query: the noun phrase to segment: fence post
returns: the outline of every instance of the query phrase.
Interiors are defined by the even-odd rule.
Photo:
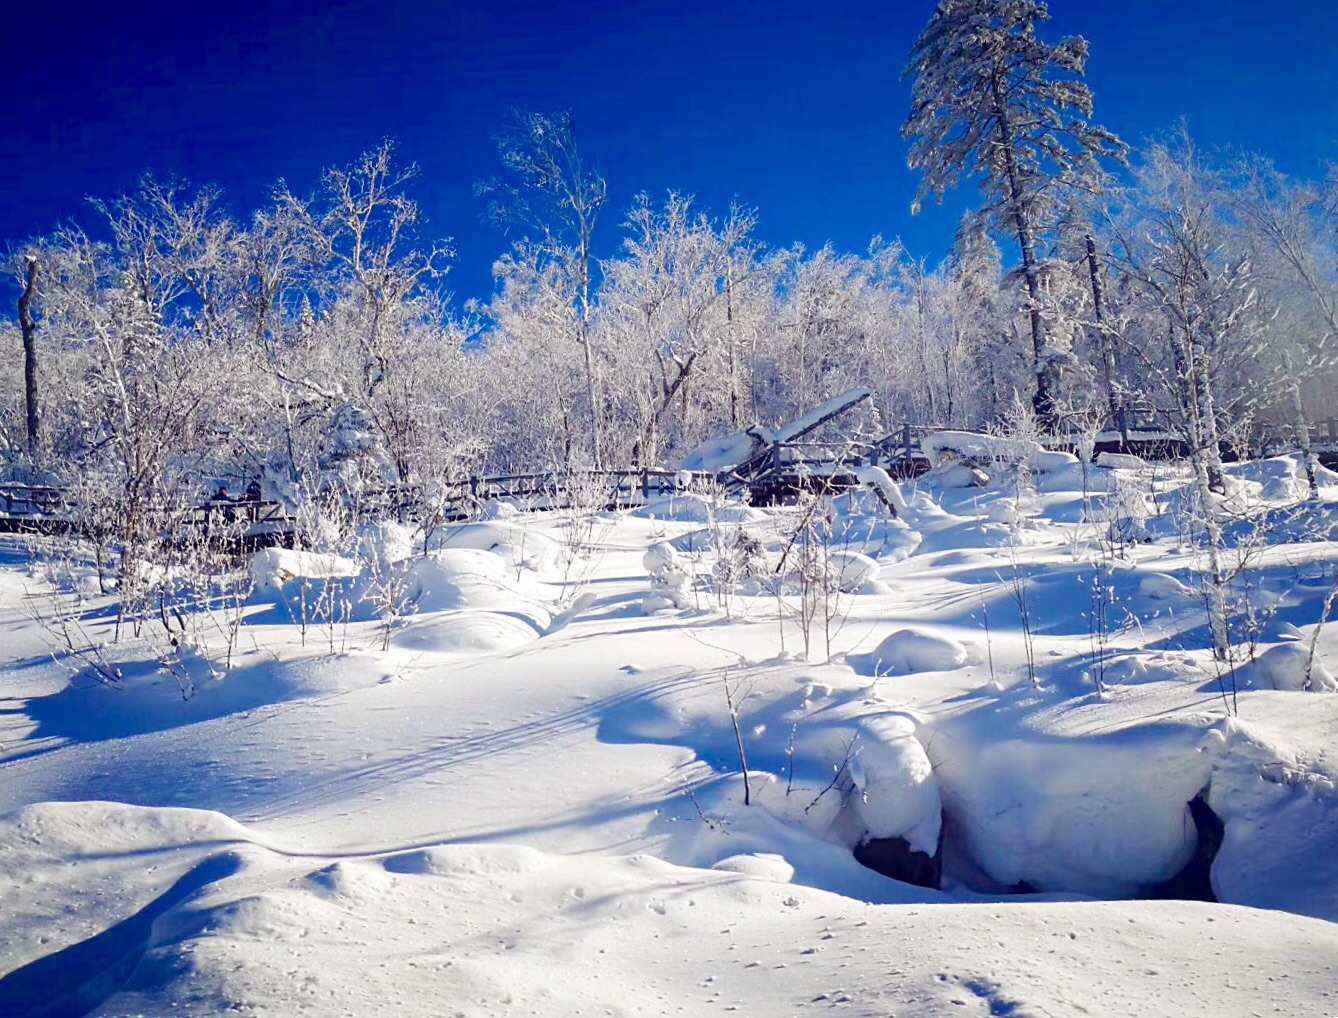
[[[909,463],[912,456],[912,447],[911,426],[909,422],[904,422],[902,438],[903,452],[904,460]]]

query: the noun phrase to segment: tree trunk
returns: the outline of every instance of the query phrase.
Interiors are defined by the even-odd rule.
[[[1226,494],[1222,467],[1221,450],[1216,421],[1214,400],[1207,360],[1207,350],[1200,329],[1193,327],[1190,338],[1191,364],[1200,432],[1202,437],[1208,484],[1211,490],[1219,494]]]
[[[1087,258],[1101,353],[1103,377],[1113,426],[1119,430],[1122,442],[1128,443],[1128,429],[1125,413],[1115,386],[1116,366],[1111,332],[1106,323],[1104,298],[1094,237],[1090,233],[1085,237]]]
[[[1055,369],[1046,356],[1044,323],[1041,312],[1038,263],[1034,237],[1026,215],[1013,152],[1012,130],[1002,99],[1000,81],[996,78],[993,84],[994,108],[999,127],[1000,146],[1004,155],[1008,189],[1007,206],[1012,218],[1021,254],[1023,274],[1029,296],[1029,315],[1033,349],[1033,364],[1036,380],[1036,391],[1032,401],[1038,423],[1045,434],[1053,434],[1057,421]]]
[[[583,354],[587,393],[591,416],[591,441],[592,465],[594,469],[601,469],[602,427],[595,380],[592,354],[588,335],[583,325],[581,344]]]
[[[1310,428],[1301,395],[1299,381],[1294,370],[1290,351],[1284,351],[1284,365],[1287,374],[1289,393],[1295,420],[1309,497],[1314,498],[1318,497],[1318,488],[1311,445]]]
[[[32,316],[31,306],[37,290],[38,260],[35,254],[26,257],[24,290],[18,301],[17,309],[21,328],[24,356],[24,370],[26,409],[26,425],[29,456],[35,456],[38,449],[40,425],[37,384],[36,324]]]
[[[592,467],[597,470],[602,468],[602,453],[603,444],[601,407],[595,373],[590,331],[591,275],[590,263],[592,258],[590,236],[591,224],[581,222],[581,243],[579,253],[579,273],[578,342],[582,347],[587,396],[591,417],[591,436]]]
[[[736,431],[740,429],[740,402],[739,398],[737,341],[734,316],[732,263],[728,261],[724,279],[724,289],[726,304],[726,324],[728,356],[727,360],[730,416],[731,426]]]
[[[1195,481],[1203,521],[1209,568],[1206,593],[1210,636],[1214,658],[1219,661],[1228,660],[1230,652],[1230,642],[1227,621],[1226,589],[1227,579],[1221,560],[1222,532],[1205,458],[1201,454],[1193,458]]]

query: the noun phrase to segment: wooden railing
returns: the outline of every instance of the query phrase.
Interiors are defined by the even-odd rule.
[[[621,470],[550,471],[493,476],[473,476],[437,485],[429,492],[420,484],[403,484],[363,490],[354,501],[360,519],[395,517],[421,520],[429,518],[448,522],[468,518],[489,501],[520,502],[529,509],[565,509],[581,503],[611,510],[634,506],[717,479],[713,473],[630,468]]]
[[[68,530],[70,526],[70,507],[66,493],[62,489],[50,486],[7,484],[0,486],[0,532],[37,531],[55,532]]]
[[[757,502],[773,501],[790,490],[811,483],[833,489],[854,484],[857,467],[872,465],[883,467],[896,477],[914,476],[931,466],[922,450],[923,437],[946,429],[906,423],[874,442],[805,442],[797,439],[766,445],[738,466],[720,473],[679,471],[645,468],[551,471],[460,478],[427,488],[420,484],[397,484],[365,489],[352,498],[350,508],[358,522],[387,519],[436,524],[456,522],[474,517],[490,501],[508,501],[525,510],[569,509],[578,505],[612,510],[629,508],[708,483],[717,483],[737,495],[746,492]],[[246,545],[290,541],[296,524],[285,505],[274,500],[216,498],[194,507],[163,513],[177,524],[209,539]],[[0,484],[0,531],[64,532],[75,527],[68,494],[55,486]],[[1268,455],[1294,445],[1295,431],[1284,426],[1250,435],[1252,448]],[[1338,458],[1338,418],[1313,424],[1310,438],[1317,452]],[[1152,459],[1174,455],[1174,448],[1149,441],[1147,451]],[[1051,441],[1060,445],[1074,437],[1058,435]]]

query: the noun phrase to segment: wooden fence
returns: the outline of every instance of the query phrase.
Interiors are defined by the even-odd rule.
[[[529,511],[580,508],[622,510],[709,484],[717,484],[733,495],[746,495],[753,504],[785,503],[801,490],[840,491],[856,485],[858,468],[877,465],[899,480],[916,476],[932,466],[922,449],[923,438],[945,429],[906,423],[875,442],[810,442],[797,439],[767,444],[734,468],[716,473],[643,468],[554,471],[463,478],[427,488],[417,483],[362,489],[346,505],[358,523],[392,518],[407,523],[439,525],[471,519],[490,501],[503,501]],[[292,543],[296,522],[284,504],[273,500],[215,498],[197,506],[160,514],[182,529],[182,539],[198,536],[216,544],[243,549]],[[0,484],[0,532],[63,533],[77,527],[67,493],[58,487]],[[1161,431],[1131,433],[1127,440],[1112,432],[1098,435],[1097,450],[1115,449],[1166,460],[1183,454],[1183,440]],[[1338,419],[1328,419],[1312,427],[1312,444],[1323,463],[1338,466]],[[1295,449],[1293,434],[1285,428],[1251,433],[1250,442],[1255,455]],[[1057,435],[1045,442],[1053,448],[1076,448],[1077,435]]]

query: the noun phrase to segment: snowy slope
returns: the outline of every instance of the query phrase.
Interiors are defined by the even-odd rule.
[[[266,595],[254,599],[232,669],[200,677],[189,701],[155,662],[152,642],[111,644],[105,599],[85,602],[81,630],[124,665],[123,689],[100,684],[33,616],[48,606],[53,581],[23,549],[7,549],[0,589],[0,1014],[623,1014],[839,1010],[854,1014],[1337,1014],[1338,914],[1337,695],[1273,686],[1272,671],[1240,667],[1235,697],[1208,653],[1195,547],[1166,516],[1181,482],[1060,464],[1029,492],[998,476],[989,489],[904,490],[896,529],[873,498],[845,500],[831,529],[831,586],[806,625],[797,563],[820,561],[790,540],[799,512],[683,511],[574,520],[538,514],[508,521],[504,543],[468,529],[429,556],[403,561],[410,610],[384,651],[381,623],[368,612],[306,633]],[[1249,554],[1259,651],[1300,646],[1338,672],[1338,629],[1313,629],[1338,566],[1338,548],[1294,515]],[[1199,795],[1225,827],[1211,877],[1220,903],[1142,900],[1193,858],[1198,840],[1188,802]],[[851,851],[864,838],[896,838],[929,855],[943,842],[943,889],[898,883],[859,865]],[[1145,525],[1163,538],[1103,558],[1110,524],[1134,486],[1156,488]],[[653,569],[672,559],[682,603],[649,607]],[[761,574],[720,566],[752,534]],[[1093,590],[1108,607],[1108,632],[1095,635]],[[308,567],[286,558],[283,584]]]

